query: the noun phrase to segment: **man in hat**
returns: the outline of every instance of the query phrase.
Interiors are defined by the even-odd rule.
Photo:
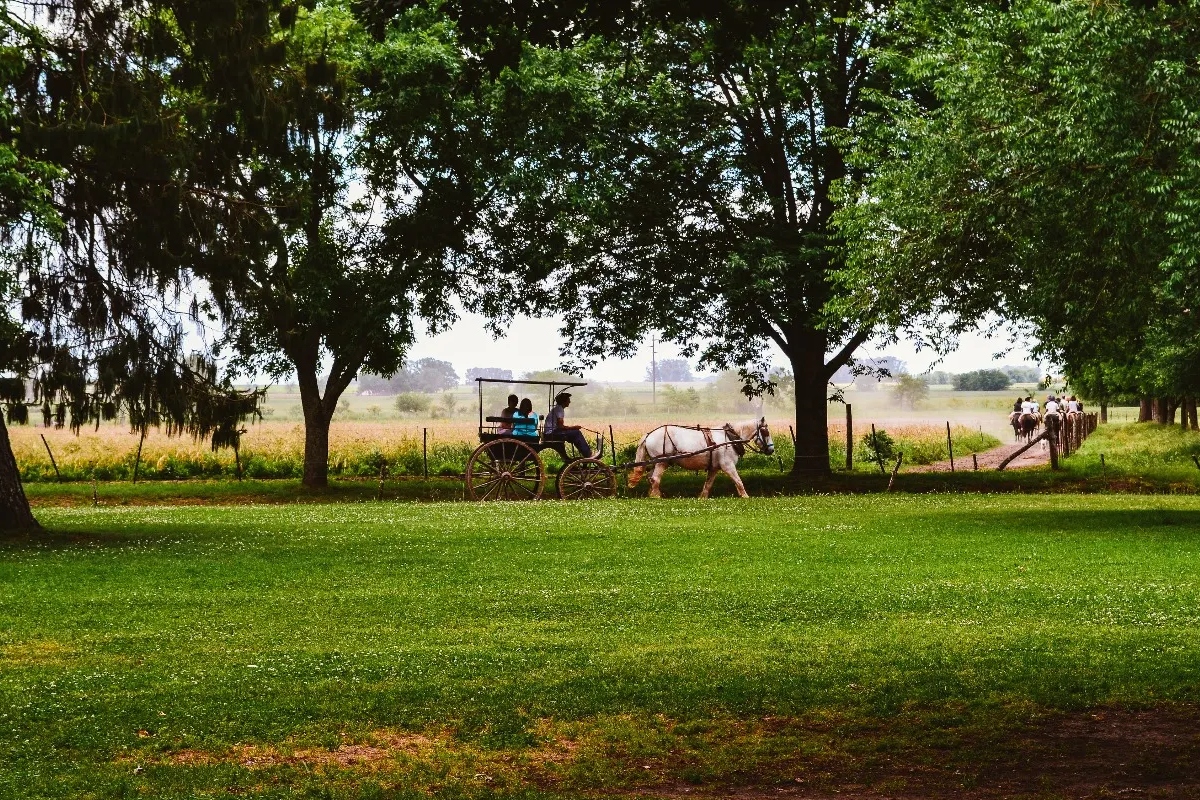
[[[570,392],[561,392],[555,398],[555,405],[545,419],[543,433],[543,441],[562,441],[571,443],[578,449],[584,458],[590,458],[592,454],[592,449],[582,431],[581,426],[565,424],[565,409],[570,406],[571,396]]]

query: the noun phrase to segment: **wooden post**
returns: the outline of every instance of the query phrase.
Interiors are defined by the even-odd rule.
[[[891,491],[897,474],[903,460],[903,452],[900,452],[888,482],[887,491]]]
[[[45,434],[40,434],[41,438],[50,458],[58,482],[61,483],[62,479],[51,449],[44,435]]]
[[[134,468],[132,478],[132,482],[136,484],[138,477],[144,441],[146,434],[146,430],[144,427],[142,430],[136,455]]]
[[[95,475],[93,474],[92,481],[92,492],[93,506],[96,507],[98,506],[98,500],[97,481]],[[94,473],[94,466],[93,468],[93,473]]]
[[[427,428],[423,428],[423,470],[424,480],[428,482],[428,471],[427,448]]]
[[[1108,421],[1108,407],[1107,402],[1102,402],[1100,405],[1100,416],[1099,420],[1101,424],[1106,424]]]
[[[950,471],[954,473],[955,469],[951,432],[951,428],[948,420],[946,423],[946,429],[950,466]]]
[[[1045,432],[1036,437],[1003,460],[997,467],[997,472],[1005,469],[1012,461],[1035,445],[1048,437],[1048,432]]]
[[[617,466],[617,461],[615,439],[612,426],[608,425],[610,435],[609,439],[611,451],[611,457],[612,465],[615,469]]]
[[[380,471],[378,489],[376,499],[378,501],[383,501],[384,485],[387,467],[386,462],[381,466]]]
[[[972,455],[973,463],[973,470],[977,472],[979,468],[978,463],[977,454],[973,453]]]
[[[876,430],[873,422],[871,426],[872,430],[872,444],[881,473],[887,474],[886,468],[885,468],[882,457],[879,450]]]
[[[852,409],[851,404],[847,403],[846,406],[846,470],[849,471],[853,470],[853,452],[854,446]]]
[[[1057,438],[1053,432],[1049,432],[1047,439],[1049,444],[1049,449],[1051,468],[1053,470],[1059,470],[1059,464]]]

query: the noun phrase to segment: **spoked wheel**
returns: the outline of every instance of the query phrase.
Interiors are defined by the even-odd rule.
[[[581,459],[569,462],[559,473],[557,481],[558,494],[561,499],[568,500],[594,499],[614,497],[616,493],[616,476],[612,468],[599,459],[593,458]]]
[[[545,482],[545,467],[538,453],[527,444],[518,440],[505,438],[484,443],[473,452],[467,464],[466,477],[466,488],[468,497],[473,500],[535,500],[541,497]]]

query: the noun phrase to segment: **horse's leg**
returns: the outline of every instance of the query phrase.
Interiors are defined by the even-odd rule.
[[[731,478],[741,498],[749,498],[749,495],[745,488],[743,483],[736,469],[736,462],[728,465],[722,465],[722,470]]]
[[[656,498],[662,498],[660,485],[662,476],[667,466],[665,462],[655,464],[650,479],[650,486],[649,497]]]
[[[709,497],[711,489],[720,470],[713,468],[709,468],[707,478],[700,494],[700,499],[706,499]]]

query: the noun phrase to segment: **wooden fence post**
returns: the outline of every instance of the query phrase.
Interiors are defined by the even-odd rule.
[[[873,422],[871,426],[872,432],[872,444],[881,473],[888,474],[884,465],[882,456],[879,450],[876,430]]]
[[[846,471],[853,471],[853,451],[854,447],[853,430],[852,404],[846,403]]]
[[[973,467],[974,471],[978,471],[979,468],[978,463],[977,454],[973,453],[972,455],[973,463]]]
[[[132,478],[132,483],[136,484],[138,477],[145,436],[146,436],[146,431],[143,427],[139,441]]]
[[[610,424],[609,427],[611,455],[612,467],[617,468],[617,460],[615,439],[612,426]]]
[[[946,430],[948,447],[950,466],[950,470],[953,474],[955,467],[950,423],[947,420],[946,425]]]
[[[1049,432],[1048,438],[1051,467],[1052,470],[1059,470],[1059,462],[1056,437],[1053,432]]]
[[[51,449],[44,435],[45,434],[40,434],[41,438],[50,458],[58,482],[61,483],[62,479]]]
[[[997,471],[1002,471],[1014,460],[1022,454],[1030,449],[1036,444],[1044,440],[1049,436],[1049,432],[1044,432],[1005,458],[997,467]]]
[[[888,493],[892,490],[895,479],[903,460],[903,452],[900,452],[895,465],[891,473],[887,488]]]
[[[423,470],[424,480],[428,482],[428,472],[427,449],[427,428],[423,428]]]

